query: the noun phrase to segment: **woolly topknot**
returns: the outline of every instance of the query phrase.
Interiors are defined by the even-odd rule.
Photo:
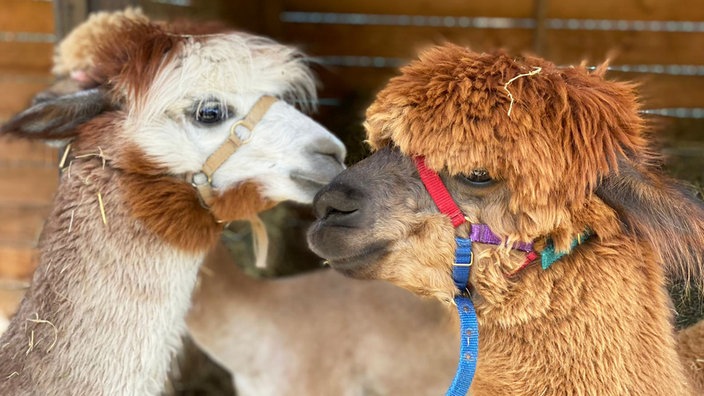
[[[405,155],[425,155],[428,166],[438,171],[445,169],[452,174],[467,173],[476,168],[486,168],[494,178],[506,181],[512,193],[510,207],[511,212],[527,209],[566,207],[581,208],[600,178],[616,169],[618,156],[647,152],[643,133],[643,122],[638,113],[639,107],[633,84],[604,80],[602,70],[591,73],[583,67],[559,68],[550,62],[534,57],[513,58],[504,52],[476,53],[459,46],[448,44],[424,51],[417,60],[401,69],[401,75],[391,79],[367,111],[366,127],[369,141],[373,149],[389,145],[397,146]]]
[[[116,30],[120,30],[125,24],[131,22],[148,23],[149,19],[137,8],[128,8],[123,11],[113,12],[99,12],[91,15],[89,19],[71,31],[55,48],[53,60],[54,61],[53,74],[60,77],[67,76],[73,72],[92,70],[95,66],[96,43],[101,43]]]

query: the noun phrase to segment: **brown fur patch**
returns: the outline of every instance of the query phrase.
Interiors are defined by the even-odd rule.
[[[151,86],[152,81],[162,65],[173,60],[181,44],[186,38],[171,34],[158,25],[144,21],[127,19],[123,21],[117,28],[111,30],[96,47],[95,56],[95,67],[91,73],[97,81],[110,84],[118,95],[125,95],[134,101],[141,97]]]
[[[253,182],[244,182],[219,194],[216,199],[211,208],[213,215],[220,221],[225,221],[242,220],[250,218],[260,212],[273,207],[278,203],[265,199],[259,191],[259,185]]]
[[[54,56],[54,65],[51,73],[57,76],[66,76],[75,71],[89,71],[95,67],[96,45],[104,40],[116,30],[121,30],[128,22],[148,23],[148,18],[138,9],[129,8],[124,11],[118,12],[99,12],[91,15],[88,20],[78,26],[67,35],[56,48]]]
[[[693,379],[693,382],[699,394],[704,394],[704,320],[703,320],[679,332],[677,336],[678,344],[678,352],[681,360],[685,368]]]
[[[193,252],[205,252],[216,243],[224,225],[216,223],[211,213],[201,206],[192,186],[183,181],[170,176],[154,177],[145,177],[141,175],[128,175],[122,179],[122,186],[133,216],[144,223],[146,227],[172,245],[186,251]]]
[[[107,165],[120,173],[119,182],[132,216],[136,219],[143,222],[149,230],[177,248],[190,252],[203,252],[212,247],[222,230],[222,225],[216,223],[211,213],[200,205],[194,188],[184,180],[168,174],[167,170],[147,158],[145,154],[134,144],[122,145],[115,133],[121,129],[125,113],[113,112],[92,120],[79,130],[80,138],[75,141],[72,153],[72,158],[90,154],[103,153]]]

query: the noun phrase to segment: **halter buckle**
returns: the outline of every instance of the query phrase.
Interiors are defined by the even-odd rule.
[[[474,259],[474,255],[472,252],[470,255],[470,262],[468,263],[459,263],[455,261],[453,264],[453,266],[460,267],[471,267],[473,264]]]
[[[211,184],[212,181],[210,177],[205,172],[201,171],[194,173],[191,178],[191,185],[197,188],[197,187],[209,184]]]

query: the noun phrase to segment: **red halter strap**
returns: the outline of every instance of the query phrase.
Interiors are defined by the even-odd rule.
[[[433,199],[440,212],[448,216],[451,220],[454,227],[457,227],[467,221],[466,220],[461,210],[457,205],[437,173],[427,167],[423,156],[415,156],[414,160],[420,177],[432,199]]]

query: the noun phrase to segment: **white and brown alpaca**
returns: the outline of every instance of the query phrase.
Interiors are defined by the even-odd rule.
[[[506,242],[534,241],[536,250],[547,256],[545,248],[550,240],[558,251],[570,252],[545,270],[539,265],[524,266],[526,254],[508,247],[474,242],[470,292],[479,320],[479,354],[471,395],[694,395],[693,385],[678,358],[670,300],[665,288],[667,271],[700,278],[704,251],[704,206],[655,169],[632,84],[604,80],[604,67],[592,73],[581,67],[560,68],[536,57],[513,57],[501,52],[481,54],[447,44],[425,52],[388,83],[367,111],[366,129],[375,154],[342,173],[316,197],[315,209],[319,219],[308,234],[312,248],[335,268],[353,277],[385,279],[420,294],[450,301],[457,291],[451,277],[456,236],[468,236],[469,224],[454,228],[447,216],[439,212],[420,179],[412,156],[424,156],[426,165],[438,174],[470,223],[484,223]],[[592,235],[580,240],[586,230]]]
[[[241,396],[330,395],[440,395],[446,390],[457,363],[458,334],[456,320],[438,301],[419,298],[407,291],[384,282],[363,282],[347,278],[332,270],[320,270],[294,276],[268,280],[251,278],[239,267],[225,247],[219,246],[205,260],[193,298],[193,305],[187,317],[188,330],[196,344],[217,362],[232,373],[237,394]]]
[[[74,139],[53,207],[40,240],[40,263],[27,294],[0,343],[0,394],[7,395],[151,395],[160,393],[173,353],[178,349],[200,262],[218,241],[224,220],[247,218],[283,199],[309,203],[318,188],[343,168],[344,147],[333,135],[281,99],[272,104],[252,129],[233,127],[265,94],[285,100],[313,101],[315,96],[313,79],[298,51],[263,38],[237,33],[197,36],[181,35],[163,25],[123,18],[95,41],[90,66],[84,71],[94,88],[41,101],[2,126],[3,133],[38,139]],[[199,172],[210,155],[229,137],[242,144],[211,176],[215,196],[208,210],[185,175]]]

